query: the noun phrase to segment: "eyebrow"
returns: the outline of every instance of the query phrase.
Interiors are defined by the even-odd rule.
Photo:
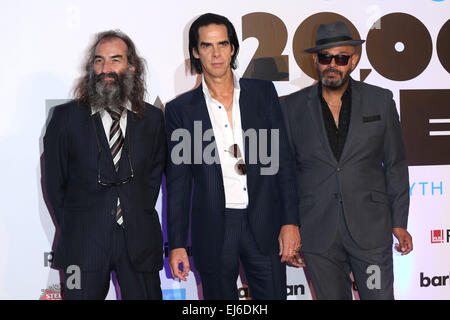
[[[204,41],[200,42],[200,46],[212,45],[212,43],[208,42],[202,42]],[[228,40],[222,40],[224,41],[219,41],[218,44],[230,44],[230,41]]]
[[[116,58],[123,58],[123,55],[115,55],[113,56],[109,57],[113,59]],[[94,58],[95,59],[99,59],[97,58],[104,59],[104,56],[99,55],[95,55]]]
[[[343,50],[345,51],[340,51],[335,55],[354,55],[352,54],[356,53],[356,51],[352,53],[348,51],[347,51]],[[317,53],[328,54],[333,55],[328,51],[325,50],[321,52],[319,52]]]

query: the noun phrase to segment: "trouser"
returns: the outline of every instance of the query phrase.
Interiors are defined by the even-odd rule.
[[[248,224],[248,217],[245,209],[226,209],[225,214],[225,231],[223,247],[220,256],[220,265],[219,270],[215,270],[211,272],[200,272],[203,291],[203,298],[206,300],[239,300],[236,282],[239,274],[239,261],[241,261],[243,266],[249,289],[250,297],[254,300],[281,299],[286,299],[286,268],[285,264],[280,262],[281,257],[276,254],[269,256],[263,255],[258,248]]]
[[[74,274],[68,273],[64,273],[65,293],[65,299],[86,300],[100,300],[105,299],[108,293],[111,276],[111,271],[115,271],[116,276],[120,291],[116,291],[117,297],[122,299],[145,300],[151,299],[154,300],[162,300],[162,294],[160,284],[159,272],[147,273],[136,272],[133,267],[129,258],[127,248],[124,229],[117,224],[111,232],[111,240],[108,254],[110,263],[101,270],[96,272],[84,272],[81,269],[79,285],[80,289],[73,288],[75,283],[73,278]]]
[[[317,253],[303,252],[303,256],[305,260],[308,273],[311,279],[315,295],[317,299],[347,300],[352,299],[352,282],[349,275],[352,271],[360,299],[394,299],[393,288],[393,282],[394,278],[393,271],[392,245],[368,250],[360,248],[352,238],[346,224],[342,206],[343,205],[339,205],[338,213],[339,215],[339,220],[334,239],[329,249],[322,253]]]

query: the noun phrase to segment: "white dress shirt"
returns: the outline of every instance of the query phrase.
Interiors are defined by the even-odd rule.
[[[202,82],[203,92],[206,102],[207,108],[212,126],[221,166],[225,193],[226,208],[235,209],[247,209],[248,203],[247,176],[238,174],[235,170],[235,164],[239,161],[231,153],[226,151],[234,144],[238,144],[241,154],[242,160],[245,160],[245,151],[243,147],[243,135],[241,123],[240,105],[239,104],[240,91],[239,78],[233,71],[234,86],[232,112],[232,120],[233,124],[231,128],[228,118],[227,112],[223,104],[212,98],[203,75]]]
[[[110,130],[113,120],[109,113],[103,108],[97,108],[99,109],[92,110],[91,113],[93,115],[98,112],[102,121],[106,137],[107,137],[107,141],[109,141]],[[127,123],[127,112],[122,112],[121,115],[120,122],[120,126],[122,133],[123,137],[125,138]],[[132,107],[130,102],[129,101],[125,104],[124,108],[133,112]]]

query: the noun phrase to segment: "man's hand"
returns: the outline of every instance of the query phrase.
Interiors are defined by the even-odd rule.
[[[280,250],[279,255],[282,256],[281,262],[287,262],[290,266],[297,267],[305,267],[304,263],[300,256],[300,252],[299,250],[301,242],[300,238],[299,227],[296,225],[284,225],[281,229],[280,234],[278,239],[279,241]]]
[[[188,280],[185,278],[187,277],[190,270],[190,266],[188,256],[186,250],[183,248],[178,248],[170,251],[169,256],[169,263],[173,277],[184,281]],[[180,262],[182,265],[182,271],[180,268]]]
[[[407,230],[403,228],[393,228],[393,233],[396,238],[397,238],[399,243],[396,243],[395,246],[396,250],[402,254],[402,255],[406,255],[410,253],[413,249],[412,237],[411,236]]]

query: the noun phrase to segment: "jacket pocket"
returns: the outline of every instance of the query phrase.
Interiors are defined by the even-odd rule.
[[[372,201],[380,203],[388,204],[389,203],[387,195],[385,193],[377,191],[371,191],[371,197]]]

